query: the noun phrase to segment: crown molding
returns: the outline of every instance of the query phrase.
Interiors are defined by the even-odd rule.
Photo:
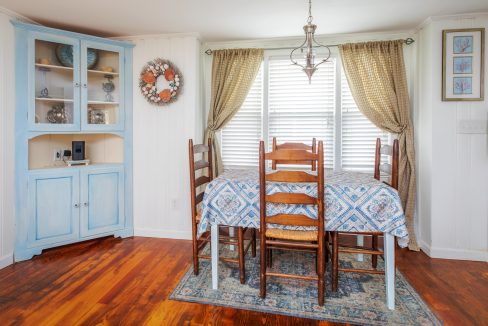
[[[1,13],[7,16],[16,20],[21,21],[27,23],[33,24],[40,25],[39,23],[27,17],[17,13],[9,9],[0,6],[0,13]]]
[[[416,27],[415,26],[414,32],[417,33],[431,23],[435,21],[444,21],[449,20],[453,21],[466,20],[470,20],[478,18],[488,18],[488,12],[483,12],[479,13],[469,13],[461,14],[447,15],[431,16],[427,18]]]
[[[180,33],[148,34],[138,35],[122,36],[112,37],[109,39],[120,40],[128,40],[133,41],[141,39],[159,39],[178,38],[182,38],[191,37],[195,38],[199,41],[201,41],[201,36],[199,33],[195,32],[190,32],[188,33]]]

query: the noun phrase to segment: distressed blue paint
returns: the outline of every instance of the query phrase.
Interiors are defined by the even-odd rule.
[[[132,44],[17,22],[12,22],[16,29],[16,117],[15,128],[16,148],[15,155],[16,167],[15,171],[16,185],[16,242],[14,255],[15,261],[30,259],[34,255],[40,254],[43,249],[110,235],[124,237],[133,236],[132,169]],[[74,92],[78,103],[73,125],[59,125],[39,127],[34,124],[35,115],[27,113],[35,109],[32,101],[35,96],[34,41],[37,38],[78,46],[80,51],[75,51],[75,65],[79,64],[78,68],[74,68],[75,80],[80,82],[86,74],[81,66],[81,46],[112,50],[116,49],[121,52],[119,82],[121,94],[124,98],[119,125],[97,128],[89,127],[81,121],[82,115],[86,115],[86,106],[82,106],[82,92]],[[85,166],[28,170],[28,140],[46,134],[94,134],[108,133],[120,136],[124,139],[124,164],[101,164]],[[95,204],[91,211],[83,206],[85,197]],[[82,205],[76,208],[75,204]]]
[[[95,168],[81,171],[82,204],[80,233],[82,237],[93,235],[99,233],[119,230],[124,228],[124,200],[123,196],[124,182],[124,176],[123,167],[109,167],[107,168]]]
[[[29,174],[29,220],[28,247],[32,247],[45,244],[68,240],[75,240],[78,236],[79,214],[79,208],[75,207],[79,199],[79,171],[71,170],[69,171],[41,172]]]

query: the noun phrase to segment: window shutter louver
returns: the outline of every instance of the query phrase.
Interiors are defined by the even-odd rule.
[[[263,91],[263,70],[262,65],[243,105],[232,119],[221,131],[221,150],[223,162],[225,168],[240,168],[258,166],[259,154],[259,142],[261,138]]]
[[[388,143],[388,134],[377,127],[362,114],[358,108],[353,98],[344,72],[342,72],[341,81],[341,97],[342,129],[342,170],[372,172],[374,168],[374,162],[376,138],[380,137],[383,145]]]
[[[321,65],[314,74],[310,85],[304,72],[298,67],[290,64],[290,59],[277,59],[269,58],[268,122],[268,132],[269,140],[268,144],[272,143],[272,137],[276,137],[278,143],[289,142],[298,142],[311,144],[313,138],[324,141],[325,165],[328,169],[333,167],[334,137],[335,85],[335,74],[336,66],[335,58]]]

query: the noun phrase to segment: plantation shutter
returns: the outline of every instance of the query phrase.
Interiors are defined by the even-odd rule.
[[[289,142],[298,142],[311,144],[313,138],[324,141],[325,163],[326,168],[332,168],[334,160],[334,125],[336,70],[335,58],[321,65],[313,75],[311,85],[301,68],[290,64],[289,58],[275,58],[271,57],[269,61],[268,118],[268,127],[269,145],[272,137],[276,137],[278,143]]]
[[[221,150],[224,167],[226,169],[251,167],[258,166],[259,160],[259,142],[261,139],[263,85],[263,70],[262,65],[259,71],[246,99],[240,109],[227,125],[221,130]]]
[[[376,138],[380,137],[383,145],[388,143],[388,134],[382,131],[378,128],[361,113],[356,104],[353,98],[344,72],[342,72],[341,81],[341,102],[342,124],[342,170],[372,172],[374,168],[375,148]]]

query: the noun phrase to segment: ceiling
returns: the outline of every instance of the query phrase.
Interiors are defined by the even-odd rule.
[[[199,32],[203,40],[211,41],[300,36],[308,14],[307,0],[143,0],[136,1],[132,0],[63,0],[0,0],[0,5],[45,25],[104,36],[124,36],[148,34]],[[407,30],[415,27],[430,16],[480,12],[488,12],[488,0],[314,0],[312,4],[314,23],[318,25],[317,34],[331,34]]]

